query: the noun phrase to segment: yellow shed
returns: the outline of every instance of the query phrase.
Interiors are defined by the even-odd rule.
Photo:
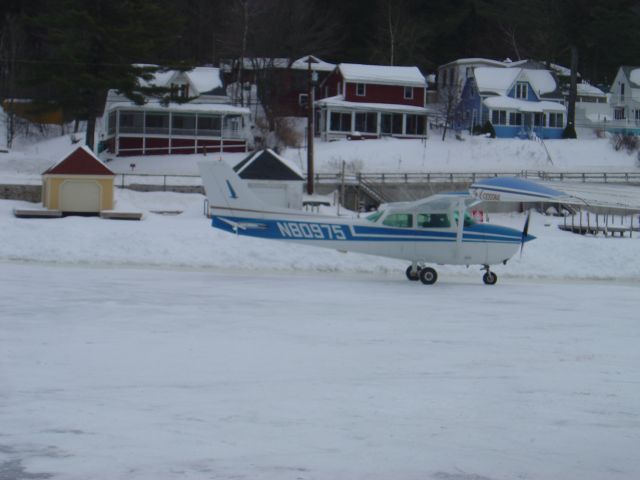
[[[98,213],[103,210],[112,210],[114,205],[114,180],[115,174],[109,169],[85,146],[79,146],[78,148],[42,174],[43,178],[42,199],[44,207],[49,209],[72,213]]]

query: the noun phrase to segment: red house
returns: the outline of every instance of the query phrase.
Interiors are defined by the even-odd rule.
[[[408,67],[348,64],[338,65],[320,86],[320,99],[314,103],[318,111],[318,131],[325,140],[341,138],[378,138],[382,136],[391,136],[405,138],[425,138],[427,133],[426,128],[426,80],[417,67]]]

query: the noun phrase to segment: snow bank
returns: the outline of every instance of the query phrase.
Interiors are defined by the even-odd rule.
[[[156,192],[146,193],[117,190],[117,209],[146,212],[141,222],[103,220],[98,218],[70,217],[59,219],[17,219],[12,216],[12,208],[33,206],[24,202],[0,201],[0,261],[47,262],[69,264],[126,265],[143,265],[191,268],[303,272],[307,271],[349,273],[364,272],[374,274],[402,275],[407,262],[286,243],[236,236],[212,228],[208,219],[203,216],[203,197],[199,195]],[[500,276],[526,278],[554,278],[640,280],[639,239],[580,236],[560,231],[556,228],[558,218],[533,215],[530,230],[538,239],[527,244],[522,258],[515,257],[506,265],[494,268]],[[479,268],[443,266],[437,268],[445,279],[447,274],[480,277]],[[491,215],[492,222],[522,229],[524,216],[514,215]],[[151,212],[160,210],[184,212],[178,215],[164,215]]]

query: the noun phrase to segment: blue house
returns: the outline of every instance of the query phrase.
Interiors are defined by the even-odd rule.
[[[466,81],[461,94],[461,99],[456,109],[456,128],[472,130],[476,126],[483,126],[488,119],[492,124],[499,138],[531,138],[535,136],[547,139],[561,138],[566,120],[566,109],[562,102],[562,95],[553,76],[548,70],[513,67],[508,68],[478,67]]]

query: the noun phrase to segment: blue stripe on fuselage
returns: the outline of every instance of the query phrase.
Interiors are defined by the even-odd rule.
[[[305,222],[286,220],[272,220],[237,217],[215,216],[212,219],[212,226],[228,232],[261,238],[292,240],[310,240],[392,242],[412,241],[419,242],[456,242],[456,230],[446,229],[409,229],[375,226],[349,225],[321,222]],[[510,228],[484,224],[476,224],[464,228],[463,235],[463,242],[520,243],[522,232]]]

